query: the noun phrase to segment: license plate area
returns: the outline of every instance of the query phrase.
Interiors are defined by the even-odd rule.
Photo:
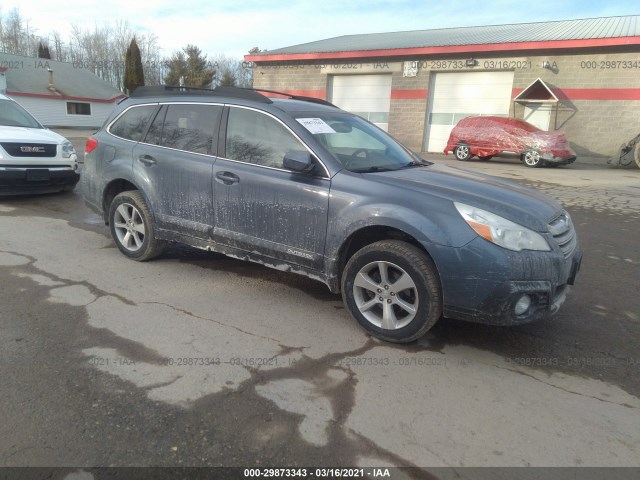
[[[26,180],[30,182],[50,181],[50,174],[49,170],[45,169],[28,169],[26,172]]]

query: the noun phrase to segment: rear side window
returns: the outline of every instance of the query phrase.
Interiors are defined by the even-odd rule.
[[[165,117],[161,112],[157,117],[150,131],[154,141],[158,136],[158,125],[164,116],[164,122],[159,145],[170,148],[205,154],[211,154],[215,128],[218,124],[222,110],[222,106],[208,105],[176,104],[178,105],[169,105]]]
[[[226,158],[276,168],[283,169],[283,158],[286,153],[292,151],[307,151],[303,144],[289,131],[277,121],[267,115],[251,110],[239,108],[230,108],[229,113],[226,142]]]
[[[128,110],[113,123],[109,129],[109,132],[114,135],[129,140],[136,141],[140,141],[153,112],[157,109],[157,105],[134,106]]]

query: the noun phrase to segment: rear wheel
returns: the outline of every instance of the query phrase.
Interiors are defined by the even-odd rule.
[[[527,167],[537,168],[542,167],[544,163],[539,151],[534,149],[528,149],[522,154],[521,159]]]
[[[117,195],[112,201],[109,212],[109,219],[111,234],[119,250],[128,257],[137,261],[144,261],[152,259],[162,254],[166,246],[166,241],[155,239],[155,226],[152,215],[143,197],[139,191],[126,191]]]
[[[470,148],[467,144],[459,144],[454,148],[453,153],[457,160],[461,161],[465,161],[469,160],[472,156]]]
[[[415,340],[423,335],[435,324],[442,314],[441,289],[436,268],[432,261],[423,251],[408,243],[395,240],[378,241],[363,248],[353,255],[344,269],[342,279],[342,291],[343,299],[350,313],[367,332],[378,338],[392,342],[405,343]]]

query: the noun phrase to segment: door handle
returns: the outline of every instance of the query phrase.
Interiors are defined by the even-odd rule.
[[[140,155],[138,159],[140,162],[147,166],[150,166],[156,164],[156,161],[152,156],[148,155]]]
[[[234,184],[239,183],[239,179],[240,180],[238,176],[230,172],[226,171],[220,171],[216,173],[216,180],[220,183],[222,183],[226,185],[230,185]]]

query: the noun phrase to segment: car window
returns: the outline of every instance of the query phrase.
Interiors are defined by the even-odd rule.
[[[7,126],[11,126],[31,128],[43,128],[36,119],[31,116],[26,110],[16,103],[10,100],[1,99],[0,102],[0,125]]]
[[[385,132],[359,117],[351,114],[328,112],[314,112],[313,114],[303,113],[299,114],[296,119],[303,126],[347,169],[356,172],[391,170],[405,167],[416,162],[421,164],[422,160],[413,155]]]
[[[176,104],[168,106],[160,141],[161,146],[204,154],[210,154],[213,142],[214,130],[222,111],[222,107],[213,105]],[[155,128],[152,136],[157,134],[158,126],[151,125]],[[162,121],[157,118],[157,122]]]
[[[116,136],[133,141],[140,141],[151,116],[156,109],[158,105],[145,105],[133,107],[128,110],[113,123],[109,129],[110,133]]]
[[[229,112],[226,141],[226,158],[276,168],[283,168],[283,157],[287,152],[296,151],[308,151],[305,147],[295,136],[276,120],[262,113],[242,108],[231,108]]]

